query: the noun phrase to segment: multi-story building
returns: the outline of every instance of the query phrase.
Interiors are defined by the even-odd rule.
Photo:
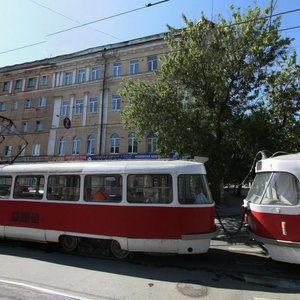
[[[160,62],[159,57],[168,52],[168,48],[164,40],[164,34],[159,34],[125,42],[93,48],[71,54],[0,68],[0,122],[1,116],[13,120],[14,126],[7,125],[6,119],[2,120],[0,127],[2,138],[0,146],[0,155],[2,162],[20,153],[17,161],[36,161],[86,159],[121,158],[155,155],[157,143],[156,137],[151,134],[142,142],[138,143],[133,132],[128,132],[122,127],[120,113],[128,99],[121,99],[118,93],[123,79],[127,78],[151,81]],[[29,144],[24,148],[26,140]]]

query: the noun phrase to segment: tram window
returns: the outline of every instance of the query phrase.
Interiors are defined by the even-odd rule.
[[[264,195],[262,199],[261,204],[265,204],[272,205],[274,204],[279,205],[289,205],[287,206],[297,205],[299,202],[299,198],[300,186],[299,182],[297,178],[291,174],[282,172],[273,172],[268,185],[267,186]]]
[[[246,200],[257,204],[261,202],[261,199],[268,183],[271,176],[271,173],[269,172],[265,173],[258,173],[255,177],[250,189],[246,198]]]
[[[186,175],[179,175],[178,180],[178,192],[179,202],[182,204],[209,204],[213,202],[209,191],[205,175],[199,174],[192,175],[187,173]]]
[[[24,175],[20,176],[17,176],[15,180],[14,190],[13,197],[19,199],[21,198],[26,199],[37,199],[39,200],[43,198],[44,190],[44,185],[45,181],[44,176],[40,175]]]
[[[79,200],[80,194],[80,176],[76,175],[52,175],[48,177],[47,195],[47,199],[50,200],[73,201],[75,201]]]
[[[2,198],[4,199],[9,198],[11,189],[12,181],[12,177],[10,176],[0,176],[0,199]]]
[[[120,202],[122,199],[122,179],[121,175],[114,175],[109,174],[105,175],[89,175],[85,176],[84,187],[84,201],[95,201],[116,202]]]
[[[172,179],[171,175],[167,174],[138,174],[134,175],[129,175],[127,181],[127,201],[131,203],[168,203],[172,202]]]

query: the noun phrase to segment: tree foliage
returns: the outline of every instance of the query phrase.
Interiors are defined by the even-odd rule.
[[[129,100],[122,113],[122,118],[125,128],[135,131],[141,139],[147,132],[152,131],[158,138],[161,155],[174,151],[185,154],[209,157],[210,180],[217,200],[219,193],[218,187],[226,175],[225,181],[237,180],[241,173],[245,174],[251,159],[258,151],[267,147],[274,151],[280,146],[288,151],[295,150],[298,141],[295,135],[299,130],[298,117],[299,98],[297,92],[299,74],[299,67],[296,63],[296,54],[288,51],[292,39],[280,37],[280,18],[268,19],[269,9],[249,8],[245,14],[231,6],[231,21],[226,21],[221,15],[216,23],[208,22],[202,14],[199,23],[191,22],[184,15],[185,27],[179,30],[171,27],[165,39],[171,51],[162,58],[162,64],[153,82],[149,83],[131,80],[125,82],[121,94]],[[238,172],[232,167],[237,157],[240,167]],[[289,139],[293,139],[292,143],[287,147]]]

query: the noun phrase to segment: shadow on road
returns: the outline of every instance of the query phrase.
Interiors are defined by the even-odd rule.
[[[45,246],[38,246],[30,243],[5,241],[0,241],[0,255],[6,255],[33,259],[60,265],[68,266],[89,270],[146,279],[150,281],[153,280],[180,283],[184,283],[202,286],[227,289],[289,293],[300,292],[300,283],[299,278],[300,270],[300,266],[276,262],[269,259],[269,258],[251,254],[239,253],[217,249],[210,249],[208,253],[200,255],[156,255],[138,254],[134,255],[125,261],[120,261],[109,257],[105,258],[83,256],[79,254],[70,254],[60,253],[57,247]],[[287,282],[278,286],[278,282]],[[252,280],[260,277],[260,281]]]

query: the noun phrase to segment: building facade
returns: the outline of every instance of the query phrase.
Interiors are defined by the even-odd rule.
[[[157,139],[150,133],[144,141],[137,143],[134,132],[127,132],[121,125],[121,111],[128,101],[118,96],[122,80],[126,78],[148,81],[153,80],[155,70],[159,68],[160,57],[168,52],[168,48],[164,40],[164,33],[124,42],[93,48],[67,55],[0,68],[0,133],[2,137],[0,149],[0,156],[2,161],[8,160],[20,153],[16,161],[37,161],[91,159],[136,158],[146,157],[151,158],[156,158]],[[8,124],[6,119],[11,119],[14,125]]]

